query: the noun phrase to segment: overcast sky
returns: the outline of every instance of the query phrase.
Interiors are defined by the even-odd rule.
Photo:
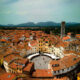
[[[28,22],[41,22],[50,21],[59,22],[63,21],[70,22],[80,22],[80,0],[0,0],[0,24],[16,24]]]

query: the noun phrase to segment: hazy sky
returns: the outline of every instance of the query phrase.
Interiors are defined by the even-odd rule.
[[[16,24],[28,22],[41,22],[50,21],[59,22],[63,21],[72,22],[80,22],[80,0],[0,0],[0,24]]]

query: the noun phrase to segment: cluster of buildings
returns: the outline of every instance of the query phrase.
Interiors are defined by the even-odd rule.
[[[6,55],[8,56],[4,56],[4,60],[3,63],[6,70],[6,72],[11,73],[23,73],[23,72],[27,74],[31,73],[31,70],[35,69],[34,68],[34,63],[28,61],[30,60],[22,58],[17,54],[13,53],[11,54]]]
[[[24,80],[25,77],[25,80],[37,80],[36,78],[40,79],[41,78],[47,78],[50,80],[75,80],[73,79],[77,76],[79,79],[79,75],[80,57],[80,34],[76,34],[75,38],[74,39],[71,37],[71,33],[67,33],[69,34],[65,35],[65,22],[62,22],[61,32],[61,36],[49,34],[44,33],[43,31],[39,31],[23,30],[0,30],[0,55],[3,55],[1,59],[0,57],[0,64],[1,64],[3,60],[3,65],[5,69],[6,73],[2,75],[0,76],[0,80],[3,80],[2,77],[3,75],[5,76],[4,80],[13,80],[11,77],[13,76],[14,80],[20,80]],[[35,69],[35,65],[32,61],[33,58],[39,57],[40,56],[46,56],[50,58],[52,58],[51,59],[48,64],[48,69]]]

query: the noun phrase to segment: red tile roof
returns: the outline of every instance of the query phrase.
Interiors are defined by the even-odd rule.
[[[50,69],[44,70],[46,69],[38,69],[34,72],[33,72],[32,76],[35,77],[53,77],[52,73]]]
[[[80,61],[80,58],[74,55],[68,55],[64,57],[59,60],[52,60],[50,63],[51,67],[53,71],[56,71],[68,68],[72,66],[73,66]],[[56,65],[58,66],[55,66]]]
[[[80,34],[76,34],[76,38],[80,39]]]
[[[9,65],[10,68],[15,69],[20,68],[21,69],[25,66],[22,66],[29,62],[29,60],[27,59],[18,59],[16,60],[15,60],[10,64]],[[23,65],[18,65],[21,64]]]
[[[4,56],[4,61],[5,61],[9,63],[10,61],[15,59],[16,58],[22,58],[18,55],[14,54],[8,54],[5,58]]]
[[[35,46],[39,43],[38,42],[37,40],[32,40],[34,41],[30,41],[31,46]]]
[[[30,72],[32,68],[34,65],[34,63],[30,62],[30,64],[29,62],[23,70],[24,71]]]
[[[9,73],[5,73],[1,75],[0,76],[0,80],[11,80],[15,78],[17,76],[14,74]]]
[[[68,36],[62,38],[63,40],[67,40],[71,38]]]

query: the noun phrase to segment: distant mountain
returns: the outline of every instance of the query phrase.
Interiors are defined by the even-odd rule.
[[[0,25],[2,27],[50,27],[48,26],[58,27],[62,24],[61,23],[51,22],[53,21],[49,21],[45,22],[37,22],[39,23],[29,22],[16,25],[11,24],[5,25]],[[71,22],[67,22],[66,25],[66,27],[73,26],[80,26],[80,23]]]
[[[6,26],[15,26],[13,24],[9,24]]]
[[[60,24],[59,23],[55,23],[55,22],[50,21],[48,22],[40,22],[36,23],[30,22],[17,25],[14,26],[23,27],[33,27],[38,26],[39,27],[46,26],[44,27],[53,26],[59,26]]]
[[[32,22],[27,22],[29,23],[24,23],[17,25],[14,26],[23,27],[32,27],[36,26],[36,24]]]
[[[80,27],[80,23],[72,22],[68,22],[67,24],[66,22],[66,27]]]
[[[60,23],[57,23],[50,21],[46,22],[39,22],[35,25],[40,26],[60,26]]]
[[[0,24],[0,26],[4,26],[2,25]]]

